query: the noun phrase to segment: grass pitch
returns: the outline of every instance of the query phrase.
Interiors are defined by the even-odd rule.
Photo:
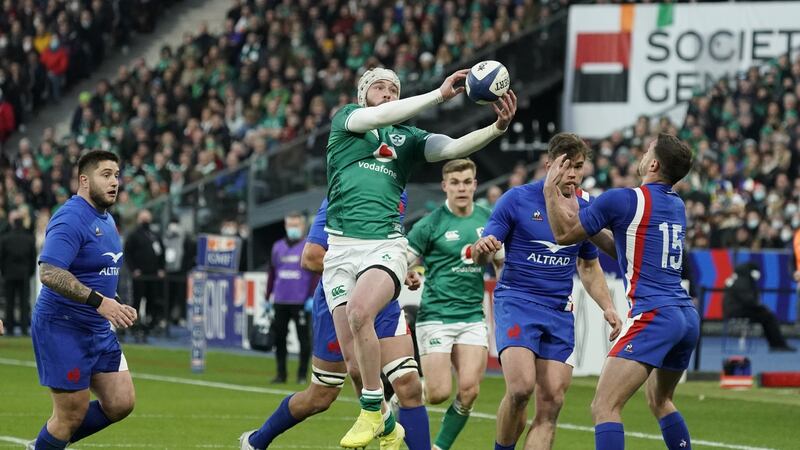
[[[296,384],[272,385],[268,383],[274,374],[274,361],[268,356],[209,351],[206,372],[194,375],[189,369],[189,350],[125,344],[124,350],[133,375],[137,393],[137,403],[133,414],[122,422],[76,444],[74,449],[238,449],[237,439],[241,432],[259,427],[286,394],[304,387]],[[725,391],[712,382],[691,382],[679,386],[676,401],[690,428],[693,448],[764,449],[798,449],[800,444],[800,389],[754,389],[747,391]],[[0,448],[22,449],[21,441],[34,438],[49,415],[51,406],[47,389],[39,386],[30,339],[0,337]],[[348,383],[336,403],[326,412],[309,419],[278,438],[270,449],[337,449],[339,439],[351,425],[357,413],[356,399]],[[555,449],[594,449],[594,441],[589,407],[597,378],[576,378],[569,389],[556,436]],[[489,375],[484,381],[471,419],[455,444],[454,449],[492,450],[494,441],[496,409],[504,390],[503,378]],[[664,449],[658,425],[652,417],[640,391],[629,403],[624,414],[627,449]],[[438,431],[446,404],[429,408],[432,435]],[[378,449],[377,441],[368,448]]]

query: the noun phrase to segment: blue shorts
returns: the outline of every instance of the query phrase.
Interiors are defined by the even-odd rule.
[[[313,355],[320,359],[331,362],[340,362],[344,361],[339,343],[336,334],[332,316],[327,305],[321,283],[319,283],[315,292],[313,302]],[[410,333],[405,318],[398,301],[392,300],[377,316],[375,322],[375,330],[379,339],[403,335]]]
[[[118,372],[128,370],[126,361],[116,336],[110,329],[100,333],[89,330],[72,320],[59,316],[53,316],[34,313],[32,320],[31,332],[40,385],[70,391],[83,390],[89,388],[92,375],[98,373]]]
[[[517,298],[500,295],[496,295],[494,299],[494,310],[495,336],[498,354],[508,347],[523,347],[529,349],[540,359],[553,360],[575,366],[572,356],[574,349],[574,317],[571,311],[560,310]]]
[[[688,368],[691,355],[695,348],[699,337],[700,327],[699,315],[693,306],[666,306],[642,313],[636,316],[628,318],[620,337],[609,352],[608,356],[618,357],[637,361],[658,368],[675,371],[682,371]]]

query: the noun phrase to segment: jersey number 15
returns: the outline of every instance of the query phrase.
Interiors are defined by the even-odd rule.
[[[672,224],[672,238],[670,242],[669,224],[667,222],[663,222],[659,225],[659,229],[662,233],[663,240],[662,251],[661,268],[667,268],[668,261],[671,268],[677,270],[681,270],[682,262],[682,252],[683,248],[680,238],[680,234],[682,230],[682,225],[678,224]],[[670,250],[677,249],[677,256],[669,256]]]

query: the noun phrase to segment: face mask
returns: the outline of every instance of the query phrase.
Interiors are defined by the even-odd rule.
[[[788,229],[784,228],[781,232],[780,237],[782,241],[787,242],[791,240],[792,238],[792,231]]]
[[[773,220],[771,223],[772,228],[776,229],[780,229],[782,227],[783,223],[781,220]]]
[[[221,234],[225,236],[232,236],[236,235],[238,229],[234,226],[226,226],[221,229]]]
[[[1,39],[0,37],[0,48],[3,48],[7,46],[8,45],[8,41],[6,37],[2,37]]]
[[[759,219],[748,219],[747,223],[747,227],[752,230],[757,228],[759,224]]]
[[[286,237],[290,240],[294,241],[299,240],[302,236],[302,232],[300,228],[296,227],[287,227],[286,230]]]
[[[792,228],[796,229],[796,228],[800,227],[800,218],[796,217],[791,220],[791,224]]]
[[[50,46],[51,49],[54,50],[58,48],[60,43],[59,42],[57,39],[51,39]]]
[[[28,41],[24,41],[22,46],[23,50],[27,53],[28,52],[32,49],[32,43]]]
[[[753,199],[758,202],[761,202],[765,197],[766,196],[765,191],[761,190],[755,190],[753,194]]]
[[[760,279],[761,275],[760,271],[756,270],[752,270],[750,273],[751,277],[756,281],[757,281]]]
[[[789,203],[785,208],[785,214],[789,216],[793,215],[796,213],[798,209],[797,204],[793,203]]]

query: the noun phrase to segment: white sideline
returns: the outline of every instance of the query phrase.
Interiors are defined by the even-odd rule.
[[[133,378],[179,384],[208,387],[228,390],[276,395],[288,395],[294,393],[294,391],[258,387],[228,383],[199,380],[135,372],[131,372]],[[771,448],[740,445],[696,439],[692,439],[692,445],[738,450],[777,450]],[[15,359],[0,358],[0,364],[27,367],[36,367],[35,362]],[[558,423],[557,428],[594,433],[594,427],[566,423]],[[626,436],[650,440],[661,441],[663,436],[631,431],[625,431]],[[496,421],[496,415],[472,411],[471,417]],[[9,436],[0,436],[0,441],[25,444],[29,441]],[[428,407],[427,410],[442,414],[446,413],[446,409],[435,407]],[[352,403],[359,402],[354,398],[343,396],[337,400]],[[196,446],[196,448],[222,448],[227,446],[205,445],[207,446]],[[123,447],[130,446],[124,444],[112,445],[104,444],[104,446]],[[312,448],[301,446],[283,446],[287,448]],[[85,443],[82,447],[91,446]]]

